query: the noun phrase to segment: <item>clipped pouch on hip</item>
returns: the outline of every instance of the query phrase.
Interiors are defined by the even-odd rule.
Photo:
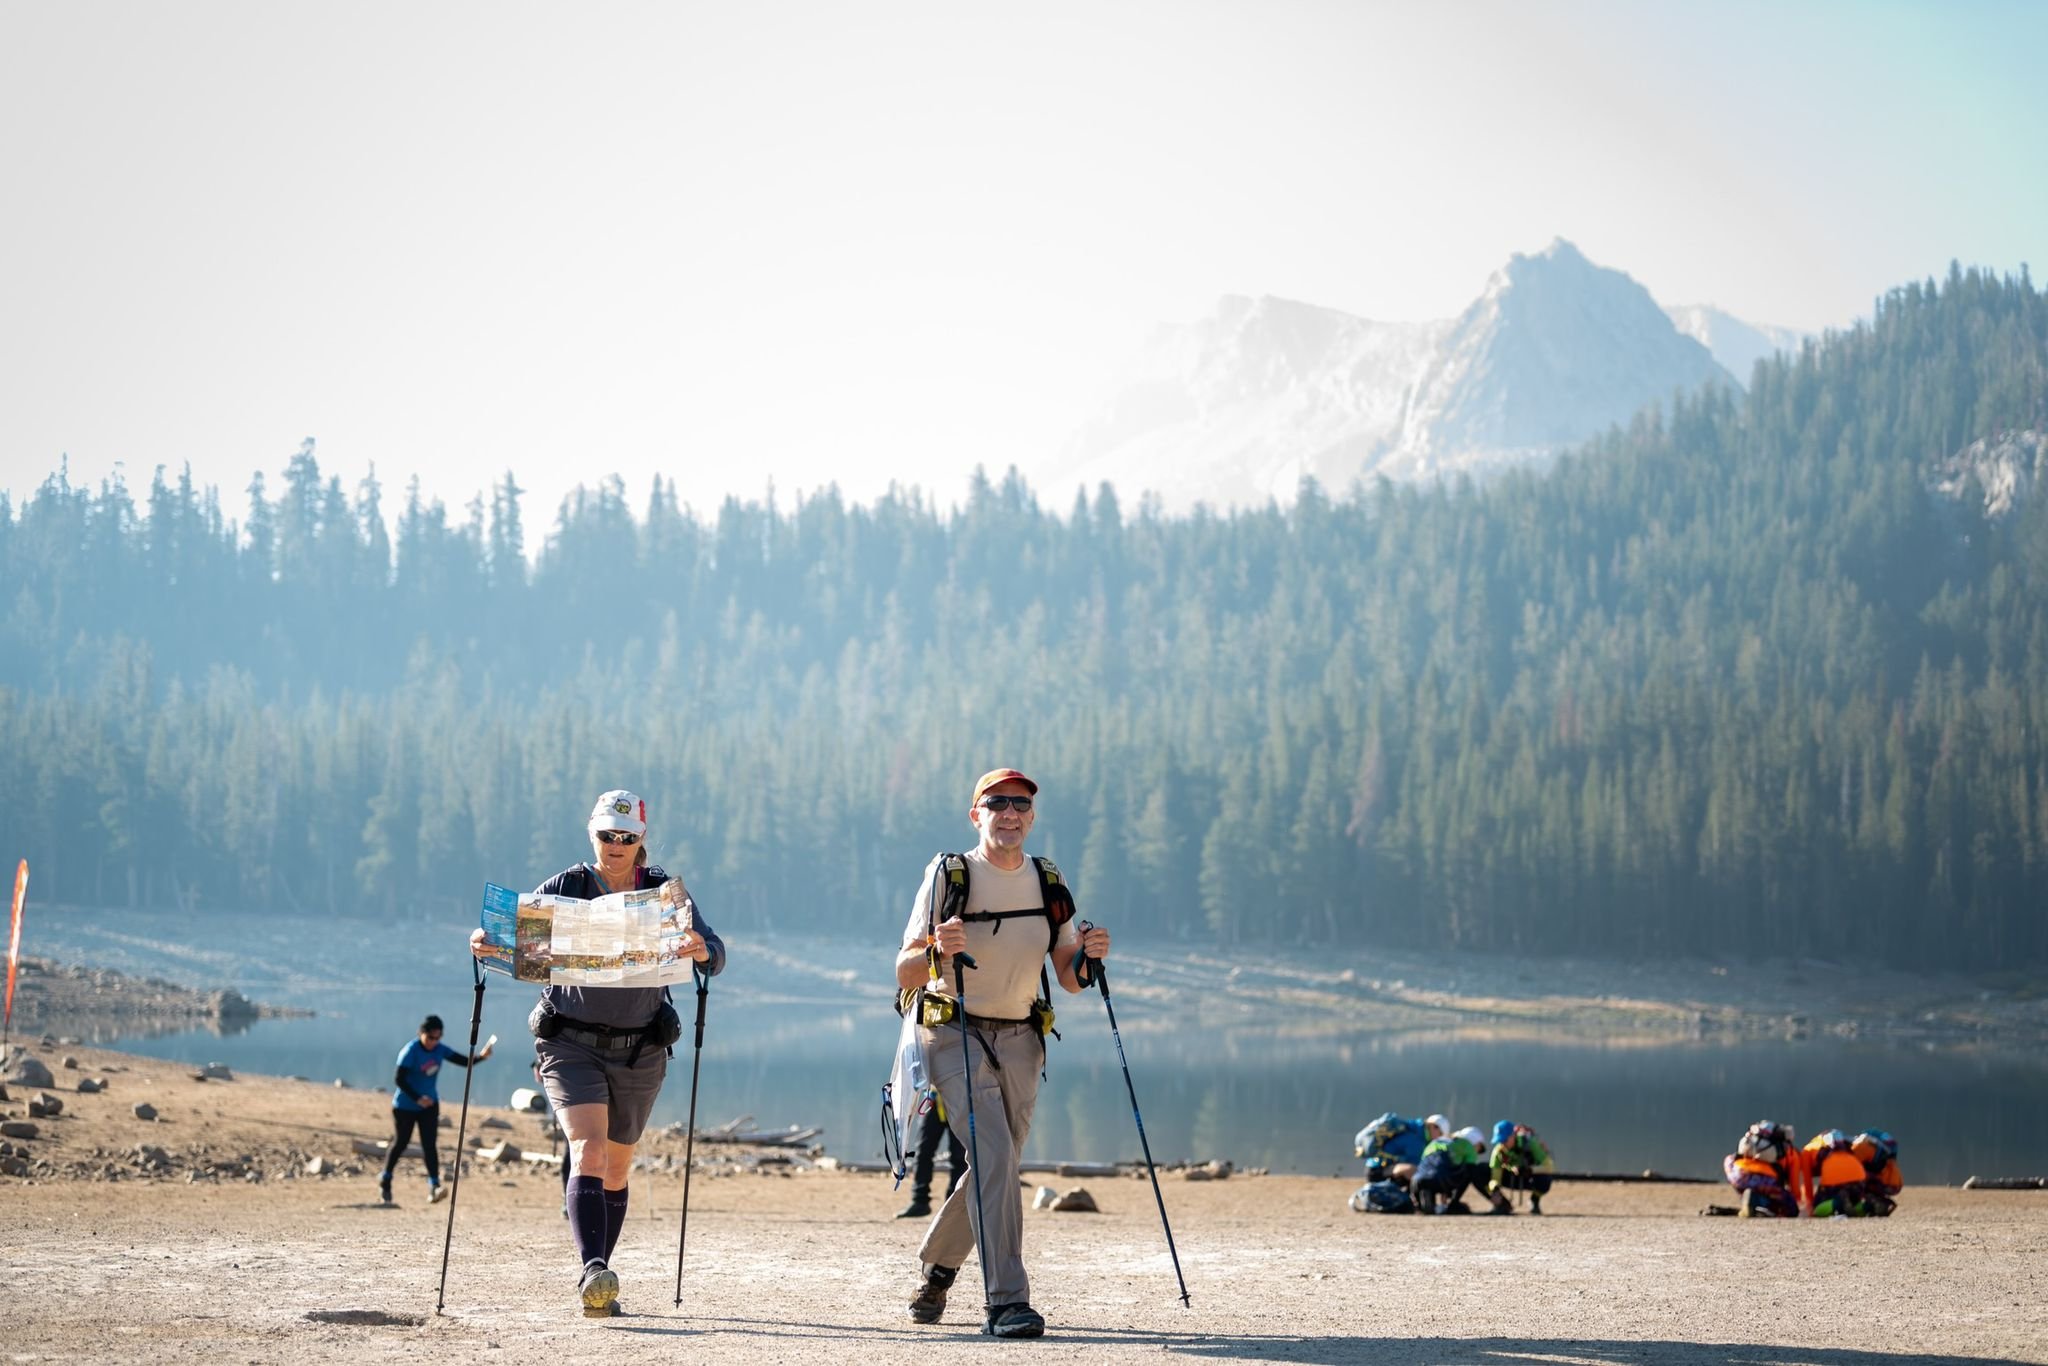
[[[679,1014],[671,1003],[665,1000],[647,1027],[645,1041],[666,1048],[676,1043],[682,1035],[682,1026]]]
[[[956,999],[927,988],[921,991],[918,1003],[918,1020],[925,1027],[934,1028],[953,1023],[958,1016],[959,1003]]]
[[[543,998],[535,1006],[528,1016],[528,1028],[536,1039],[544,1040],[555,1037],[563,1026],[563,1017],[555,1011],[550,1002]]]

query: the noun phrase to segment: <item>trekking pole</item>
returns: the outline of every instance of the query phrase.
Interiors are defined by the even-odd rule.
[[[448,1216],[436,1309],[437,1315],[445,1306],[445,1287],[454,1220],[458,1198],[466,1131],[466,1118],[476,1061],[477,1038],[480,1028],[485,982],[479,959],[471,956],[474,982],[473,1004],[468,1043],[470,1065],[464,1068],[463,1096],[451,1177]]]
[[[1108,988],[1105,967],[1101,960],[1089,959],[1084,956],[1080,958],[1080,967],[1085,968],[1085,973],[1077,971],[1077,978],[1084,987],[1092,982],[1099,989],[1105,1008],[1133,1109],[1134,1118],[1172,1261],[1181,1292],[1179,1298],[1184,1307],[1191,1307],[1189,1294],[1179,1262],[1143,1123]]]
[[[683,1193],[674,1306],[680,1307],[684,1253],[686,1243],[690,1185],[694,1148],[694,1122],[708,992],[708,977],[699,966],[693,965],[692,972],[696,987],[696,1008],[692,1076],[687,1126],[685,1180]]]
[[[964,970],[978,966],[971,956],[963,952],[953,955],[956,984],[956,1010],[963,1052],[963,1087],[965,1091],[969,1133],[970,1172],[973,1176],[977,1249],[984,1285],[984,1310],[992,1301],[991,1272],[986,1252],[985,1214],[973,1108],[973,1077],[964,999]],[[1007,1198],[1016,1199],[1015,1191],[1010,1191]]]

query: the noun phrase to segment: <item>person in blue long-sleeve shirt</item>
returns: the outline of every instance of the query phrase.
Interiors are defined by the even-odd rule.
[[[441,1186],[437,1138],[439,1117],[438,1077],[441,1066],[448,1061],[465,1067],[489,1058],[492,1046],[488,1043],[472,1058],[443,1043],[444,1025],[439,1016],[430,1014],[421,1022],[417,1038],[404,1046],[397,1056],[392,1107],[394,1133],[379,1182],[381,1198],[387,1204],[392,1201],[392,1177],[397,1163],[417,1130],[429,1185],[429,1203],[440,1200],[445,1193]]]

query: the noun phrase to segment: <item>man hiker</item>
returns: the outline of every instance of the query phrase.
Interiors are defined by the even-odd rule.
[[[1031,1306],[1021,1247],[1023,1215],[1018,1166],[1037,1100],[1050,1009],[1040,996],[1046,958],[1067,993],[1084,989],[1076,974],[1077,958],[1106,959],[1111,938],[1101,927],[1080,928],[1071,901],[1050,862],[1025,856],[1025,841],[1034,823],[1037,784],[1013,768],[987,772],[974,784],[967,814],[978,843],[963,855],[940,855],[928,866],[903,934],[896,964],[897,986],[913,993],[926,1069],[954,1134],[969,1140],[970,1168],[930,1223],[919,1251],[921,1279],[908,1310],[916,1323],[937,1322],[966,1256],[979,1245],[986,1296],[983,1331],[1001,1337],[1039,1337],[1045,1321]],[[973,969],[956,973],[955,954],[972,957]]]

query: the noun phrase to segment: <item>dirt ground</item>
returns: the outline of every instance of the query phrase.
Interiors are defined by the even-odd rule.
[[[919,1227],[890,1217],[902,1200],[883,1175],[791,1167],[769,1152],[698,1145],[682,1306],[674,1305],[682,1139],[651,1135],[618,1259],[625,1316],[585,1321],[574,1304],[574,1261],[552,1168],[473,1162],[459,1190],[443,1308],[436,1312],[449,1205],[429,1206],[417,1162],[402,1166],[396,1206],[377,1203],[372,1160],[354,1157],[350,1140],[385,1136],[386,1095],[262,1076],[198,1081],[189,1066],[80,1046],[28,1049],[54,1070],[63,1111],[11,1145],[33,1174],[1,1178],[0,1337],[12,1361],[511,1363],[520,1361],[921,1362],[963,1350],[975,1361],[1191,1359],[1312,1363],[1912,1363],[1988,1360],[2048,1363],[2048,1192],[1996,1193],[1910,1187],[1892,1220],[1759,1223],[1697,1214],[1728,1193],[1710,1186],[1561,1185],[1539,1219],[1358,1216],[1344,1206],[1353,1179],[1237,1175],[1204,1183],[1170,1172],[1161,1183],[1193,1304],[1182,1308],[1149,1185],[1142,1177],[1031,1179],[1094,1193],[1102,1213],[1027,1213],[1027,1259],[1048,1337],[1005,1344],[979,1336],[977,1271],[970,1261],[943,1323],[923,1328],[906,1319]],[[472,1104],[471,1135],[546,1151],[538,1117]],[[0,1112],[19,1121],[36,1091],[13,1086]],[[85,1076],[107,1084],[97,1095],[75,1090]],[[306,1176],[312,1157],[335,1171]]]

